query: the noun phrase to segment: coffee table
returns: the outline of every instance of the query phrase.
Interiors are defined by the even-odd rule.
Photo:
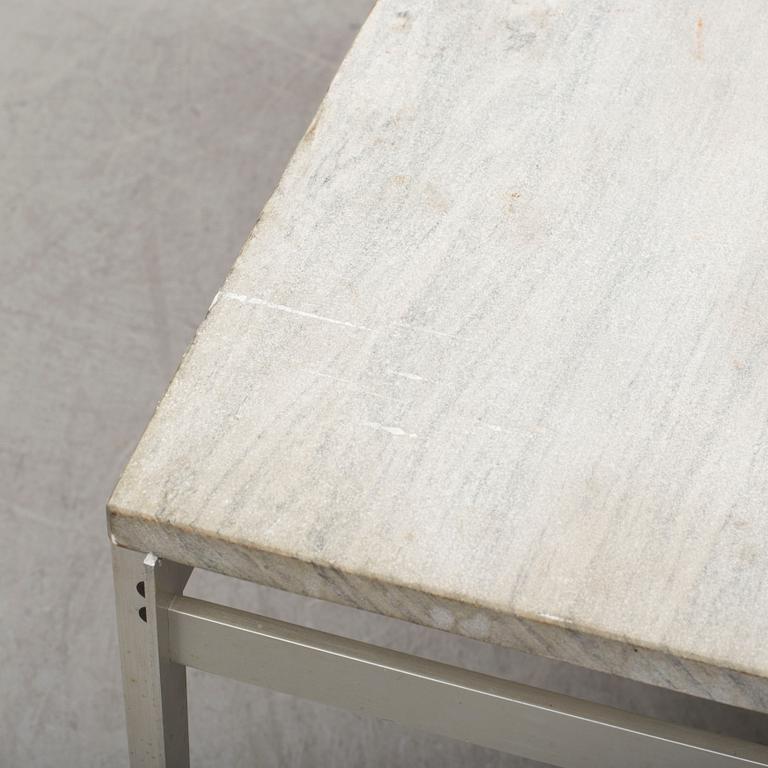
[[[188,764],[185,667],[190,666],[562,766],[767,766],[766,747],[654,720],[187,597],[182,592],[192,568],[202,568],[759,712],[768,712],[768,62],[768,7],[762,2],[684,2],[379,0],[203,323],[108,503],[132,767]]]

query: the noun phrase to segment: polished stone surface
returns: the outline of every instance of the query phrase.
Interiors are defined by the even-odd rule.
[[[722,4],[583,2],[382,2],[368,21],[194,342],[110,501],[111,531],[116,542],[205,568],[740,706],[768,711],[768,615],[765,606],[768,483],[768,284],[765,207],[768,196],[768,15],[762,3]]]

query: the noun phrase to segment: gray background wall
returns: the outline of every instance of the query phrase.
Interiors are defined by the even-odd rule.
[[[266,200],[368,10],[370,0],[154,0],[4,0],[0,5],[0,766],[125,766],[127,761],[115,641],[110,562],[103,507],[108,494],[192,334]],[[193,765],[202,766],[516,766],[521,760],[190,672]],[[762,720],[601,677],[390,621],[205,574],[193,576],[192,593],[548,686],[754,737],[767,734]]]

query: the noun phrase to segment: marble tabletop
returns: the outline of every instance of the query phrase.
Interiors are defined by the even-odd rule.
[[[108,504],[114,542],[205,568],[741,706],[768,711],[768,41],[768,6],[763,1],[599,0],[379,0],[204,322]]]

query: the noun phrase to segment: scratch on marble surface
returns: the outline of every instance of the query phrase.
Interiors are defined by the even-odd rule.
[[[406,436],[412,439],[418,438],[418,434],[408,432],[397,426],[389,426],[374,422],[367,421],[362,424],[370,428],[383,431],[396,436]]]
[[[415,381],[425,381],[426,379],[419,375],[406,372],[399,371],[392,369],[387,369],[387,372],[393,375]]]
[[[521,432],[534,433],[552,432],[551,428],[541,424],[514,423],[503,426],[466,417],[458,417],[456,420],[471,427],[466,431],[462,431],[463,434],[469,434],[475,430],[480,429],[502,434],[517,435]]]
[[[450,338],[465,341],[469,341],[473,340],[465,337],[419,326],[415,326],[402,322],[394,322],[393,325],[407,330],[416,331],[444,338]]]
[[[315,320],[326,322],[372,333],[377,329],[347,321],[341,320],[276,303],[257,297],[248,296],[243,294],[222,291],[217,294],[210,306],[209,311],[221,299],[236,301],[242,304],[260,306]],[[424,327],[414,326],[401,322],[392,322],[390,326],[399,327],[411,331],[424,333],[440,337],[456,339],[462,341],[471,341],[472,339]]]
[[[575,623],[570,619],[566,618],[552,614],[546,613],[540,613],[539,615],[542,619],[559,624],[563,624],[565,625]]]
[[[373,329],[368,327],[345,321],[301,310],[281,304],[272,302],[256,297],[252,297],[241,294],[229,292],[220,292],[219,297],[220,298],[236,301],[243,304],[261,306],[311,319],[319,320],[325,322],[333,324],[371,332]]]

